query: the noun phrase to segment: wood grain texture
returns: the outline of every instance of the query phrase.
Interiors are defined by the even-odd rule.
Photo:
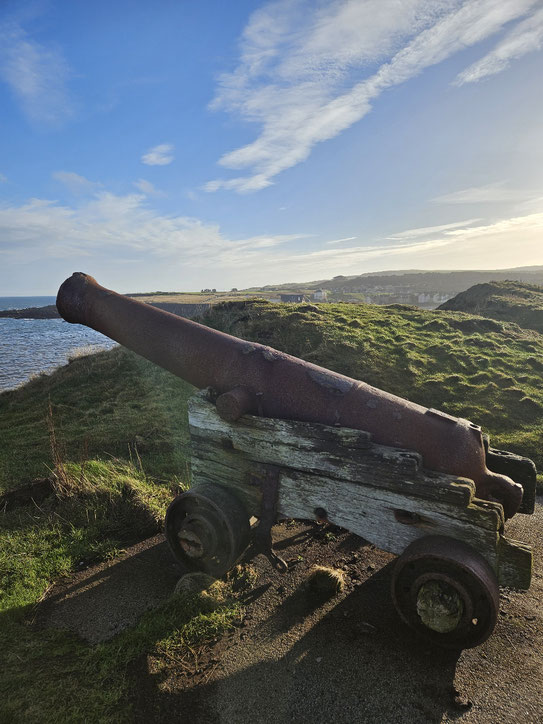
[[[499,504],[476,499],[474,481],[422,469],[419,454],[374,444],[369,434],[361,431],[293,421],[244,416],[232,424],[221,420],[204,390],[189,401],[189,423],[191,435],[193,483],[212,482],[231,489],[245,504],[248,514],[258,516],[260,512],[260,492],[251,479],[266,466],[275,465],[280,475],[278,514],[287,518],[315,519],[317,507],[325,510],[329,521],[358,535],[386,551],[399,554],[413,541],[426,535],[443,535],[463,540],[486,558],[495,570],[501,585],[522,588],[529,587],[531,572],[531,551],[529,547],[503,537],[503,509]]]
[[[416,494],[429,500],[448,501],[461,505],[468,505],[475,496],[475,484],[469,479],[421,470],[421,456],[416,452],[388,447],[372,443],[370,434],[352,429],[245,415],[234,423],[227,423],[218,416],[213,405],[200,393],[189,400],[189,426],[194,449],[209,442],[222,448],[242,453],[251,460],[316,473],[323,473],[330,477],[410,493],[416,488]]]

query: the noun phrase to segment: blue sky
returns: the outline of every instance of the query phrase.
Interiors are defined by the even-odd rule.
[[[394,269],[503,268],[543,263],[543,0],[279,0],[274,2],[141,0],[4,0],[0,7],[0,295],[52,294],[72,271],[84,271],[118,291],[223,289]]]

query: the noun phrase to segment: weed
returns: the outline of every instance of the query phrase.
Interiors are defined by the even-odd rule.
[[[311,591],[320,594],[330,596],[334,595],[342,591],[345,587],[345,578],[344,574],[341,570],[319,565],[315,565],[311,570],[307,579],[307,585]]]

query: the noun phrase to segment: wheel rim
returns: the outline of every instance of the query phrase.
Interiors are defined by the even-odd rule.
[[[250,532],[249,519],[244,507],[235,496],[219,486],[211,484],[202,484],[180,495],[171,503],[166,514],[165,529],[166,538],[175,557],[188,570],[205,572],[216,577],[224,575],[235,563],[248,544]]]
[[[392,585],[392,595],[395,606],[401,618],[412,628],[425,638],[447,648],[468,648],[479,645],[490,636],[496,624],[499,608],[499,589],[495,574],[486,560],[469,546],[455,539],[439,536],[430,536],[420,539],[409,545],[397,561],[394,571]]]

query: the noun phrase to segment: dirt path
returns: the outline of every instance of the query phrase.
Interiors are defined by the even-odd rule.
[[[393,557],[348,534],[300,524],[283,524],[274,531],[281,554],[295,563],[292,571],[282,577],[260,556],[253,562],[260,575],[246,602],[246,618],[238,629],[200,653],[200,662],[193,672],[174,668],[162,669],[150,656],[139,666],[135,706],[139,722],[188,721],[198,724],[281,724],[285,723],[390,724],[461,721],[466,724],[543,723],[543,700],[540,683],[543,670],[543,509],[540,503],[534,516],[519,516],[508,524],[507,535],[534,545],[535,567],[532,588],[526,592],[502,590],[499,622],[493,635],[483,646],[460,653],[443,651],[421,642],[400,622],[390,600],[389,591]],[[170,595],[177,573],[162,538],[158,536],[130,549],[122,560],[83,571],[57,591],[43,611],[42,625],[73,629],[91,641],[108,638],[135,621],[140,612]],[[344,569],[347,581],[346,591],[326,602],[316,600],[302,584],[314,562]]]
[[[164,721],[174,717],[206,724],[240,724],[302,722],[368,723],[461,722],[482,724],[533,723],[543,722],[541,679],[543,672],[543,537],[543,508],[538,504],[536,516],[520,516],[508,525],[508,535],[532,544],[535,549],[534,583],[528,593],[502,590],[500,619],[492,637],[483,646],[460,653],[443,651],[422,643],[399,621],[388,596],[393,557],[362,543],[357,537],[344,534],[334,541],[313,538],[314,528],[300,526],[278,529],[284,555],[299,561],[292,572],[283,577],[272,572],[265,562],[257,561],[261,574],[254,593],[256,599],[248,605],[245,625],[217,645],[201,675],[190,678],[173,669],[167,676],[154,672],[151,660],[142,674],[138,710],[142,721]],[[344,567],[349,582],[345,592],[320,606],[303,591],[302,581],[314,561]]]

